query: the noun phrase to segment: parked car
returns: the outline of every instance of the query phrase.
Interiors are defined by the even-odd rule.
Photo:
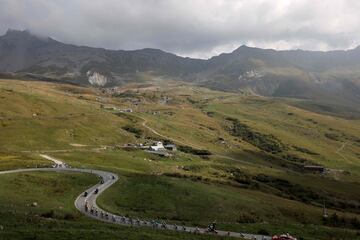
[[[94,192],[94,194],[96,194],[100,191],[99,190],[97,187]]]
[[[88,196],[88,192],[86,190],[84,193],[84,197],[87,197]]]

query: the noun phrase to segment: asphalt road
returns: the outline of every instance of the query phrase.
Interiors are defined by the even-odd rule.
[[[239,237],[256,240],[271,240],[270,236],[242,233],[232,232],[217,230],[217,233],[208,233],[206,229],[202,228],[183,226],[179,226],[172,224],[166,224],[166,223],[153,220],[148,220],[134,219],[123,216],[115,215],[99,208],[96,204],[96,200],[99,195],[113,184],[119,179],[117,175],[113,173],[104,171],[88,169],[68,168],[31,168],[27,169],[21,169],[5,171],[0,171],[0,175],[4,174],[39,171],[65,172],[75,172],[95,174],[104,181],[101,184],[101,179],[97,184],[88,189],[77,197],[74,203],[78,210],[89,217],[102,221],[126,226],[143,227],[149,227],[157,229],[178,231],[181,232],[186,232],[196,234],[208,234],[224,236]],[[98,193],[94,194],[96,189],[98,189]],[[87,196],[85,196],[85,192],[87,192]]]

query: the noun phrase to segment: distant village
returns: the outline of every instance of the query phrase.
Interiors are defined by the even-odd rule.
[[[133,109],[131,108],[127,108],[123,109],[113,106],[107,106],[101,105],[100,107],[106,110],[112,110],[121,112],[125,112],[132,113],[133,111]]]
[[[172,153],[178,150],[175,144],[168,144],[164,145],[161,141],[158,141],[151,144],[141,144],[143,143],[137,144],[127,144],[123,147],[128,148],[141,149],[145,151],[146,152],[162,156],[167,157],[169,157],[173,155]]]

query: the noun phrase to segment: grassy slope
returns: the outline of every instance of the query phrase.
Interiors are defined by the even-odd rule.
[[[189,239],[190,235],[156,231],[151,229],[136,229],[128,227],[115,226],[111,224],[107,224],[92,220],[84,216],[75,209],[73,201],[79,193],[96,182],[97,180],[95,176],[82,174],[46,173],[28,173],[24,174],[13,174],[0,176],[0,195],[3,196],[0,200],[0,224],[3,230],[0,230],[0,239],[93,239],[95,238],[102,239],[106,238],[113,239]],[[210,237],[198,236],[191,236],[192,239],[211,239]],[[38,202],[38,207],[32,207],[29,205],[34,202]],[[54,211],[54,214],[49,218],[50,211]]]
[[[323,115],[307,111],[290,106],[279,100],[270,101],[265,99],[261,101],[258,99],[240,99],[237,101],[210,105],[207,109],[219,112],[227,116],[235,117],[248,124],[259,131],[269,133],[274,135],[290,146],[296,146],[306,148],[320,155],[311,157],[317,162],[333,168],[339,168],[358,172],[359,168],[358,156],[356,155],[360,150],[360,145],[356,141],[348,138],[360,136],[360,120],[350,120]],[[348,142],[346,149],[343,153],[346,159],[336,154],[336,150],[340,148],[343,142]],[[338,142],[326,137],[325,133],[333,133],[341,136]]]
[[[99,200],[100,205],[115,212],[150,218],[154,216],[187,223],[204,225],[216,218],[223,228],[256,232],[261,229],[266,229],[271,233],[287,231],[304,236],[308,239],[328,239],[329,235],[351,239],[354,239],[354,231],[319,226],[321,217],[321,208],[276,196],[272,190],[265,192],[242,186],[230,187],[231,176],[227,169],[238,168],[247,174],[254,175],[261,173],[286,179],[293,183],[312,188],[317,191],[324,189],[334,195],[348,199],[360,199],[360,192],[355,190],[359,181],[359,164],[356,157],[359,152],[358,144],[352,142],[345,146],[347,162],[334,158],[335,154],[327,149],[327,145],[335,149],[341,142],[322,137],[331,127],[347,141],[346,136],[359,136],[359,120],[347,120],[313,113],[296,108],[278,100],[243,97],[184,86],[178,86],[154,91],[148,90],[140,91],[140,97],[145,100],[139,107],[134,106],[122,98],[108,98],[95,91],[70,86],[39,83],[11,82],[0,82],[1,111],[1,131],[6,131],[10,139],[0,137],[0,142],[5,143],[0,149],[0,168],[4,169],[21,166],[22,159],[32,159],[23,162],[23,166],[44,163],[35,152],[20,154],[20,150],[43,149],[73,149],[65,153],[50,153],[65,160],[73,166],[102,168],[121,173],[123,181],[111,188]],[[290,171],[268,162],[253,145],[235,138],[224,128],[224,119],[228,116],[235,117],[257,130],[266,133],[272,133],[287,145],[292,153],[309,158],[328,167],[350,170],[351,176],[338,174],[335,181],[333,176],[320,177],[312,174],[304,175]],[[145,139],[137,139],[131,134],[121,130],[122,126],[131,124],[144,131],[143,137],[160,138],[142,126],[144,117],[149,125],[162,134],[185,143],[207,149],[218,154],[236,156],[236,161],[217,156],[204,159],[187,154],[178,153],[172,159],[164,159],[137,151],[110,150],[104,151],[80,151],[68,143],[79,143],[93,146],[119,144],[127,142],[141,142]],[[136,109],[135,113],[125,116],[115,116],[112,112],[100,108],[95,96],[100,96],[105,99],[107,105],[117,105]],[[313,156],[293,151],[292,144],[320,154]],[[171,96],[172,100],[166,105],[157,103],[162,95]],[[178,178],[157,176],[165,173],[186,175],[186,178]],[[255,220],[255,224],[240,224],[236,222],[240,218]],[[40,113],[38,117],[32,117],[35,106],[42,106],[35,110]],[[224,137],[226,144],[219,142],[218,137]],[[214,116],[208,116],[205,112],[214,112]],[[153,116],[154,111],[161,112]],[[31,85],[33,92],[28,92]],[[29,101],[23,99],[38,99]],[[289,111],[295,115],[288,115]],[[16,163],[11,159],[18,159]],[[26,138],[15,137],[20,135]]]
[[[120,129],[121,123],[121,119],[117,118],[113,115],[102,112],[100,110],[99,104],[92,104],[87,101],[87,91],[80,94],[74,94],[62,91],[62,86],[43,83],[11,82],[6,81],[0,81],[0,126],[3,137],[0,139],[1,151],[8,151],[56,149],[66,149],[71,148],[70,143],[78,143],[91,145],[112,144],[124,141],[125,135]],[[92,95],[89,97],[95,97],[93,92],[89,91]],[[83,99],[79,99],[80,95]]]
[[[321,223],[322,209],[257,191],[195,180],[171,178],[156,175],[161,172],[177,171],[170,160],[156,158],[151,156],[138,157],[136,152],[124,152],[120,150],[114,152],[93,154],[59,153],[55,155],[65,159],[73,165],[89,164],[93,165],[96,162],[107,169],[120,173],[121,177],[120,182],[106,192],[99,199],[98,204],[109,211],[136,217],[151,219],[155,217],[180,224],[184,223],[193,225],[205,226],[216,218],[222,228],[230,230],[258,232],[262,228],[272,233],[289,231],[304,236],[308,239],[326,239],[327,234],[344,237],[353,238],[355,233],[351,231],[324,227],[320,227],[321,231],[316,231],[315,226]],[[202,165],[201,160],[189,159],[187,160],[177,160],[176,165]],[[206,168],[194,174],[210,177],[211,169]],[[249,224],[237,223],[241,221],[255,221],[255,224]],[[219,164],[216,162],[206,161],[206,165]],[[308,232],[303,232],[303,226],[308,227]],[[125,154],[135,156],[126,158]],[[101,163],[105,158],[107,164]],[[330,214],[334,211],[329,210]]]

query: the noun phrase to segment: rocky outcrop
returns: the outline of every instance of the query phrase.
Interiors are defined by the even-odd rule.
[[[95,86],[99,86],[101,87],[106,85],[108,81],[108,78],[105,76],[97,72],[92,72],[88,71],[87,74],[88,78],[88,82],[92,85]]]
[[[240,80],[257,79],[264,77],[264,74],[262,72],[255,70],[249,70],[251,71],[247,71],[243,74],[239,75],[238,79]]]

